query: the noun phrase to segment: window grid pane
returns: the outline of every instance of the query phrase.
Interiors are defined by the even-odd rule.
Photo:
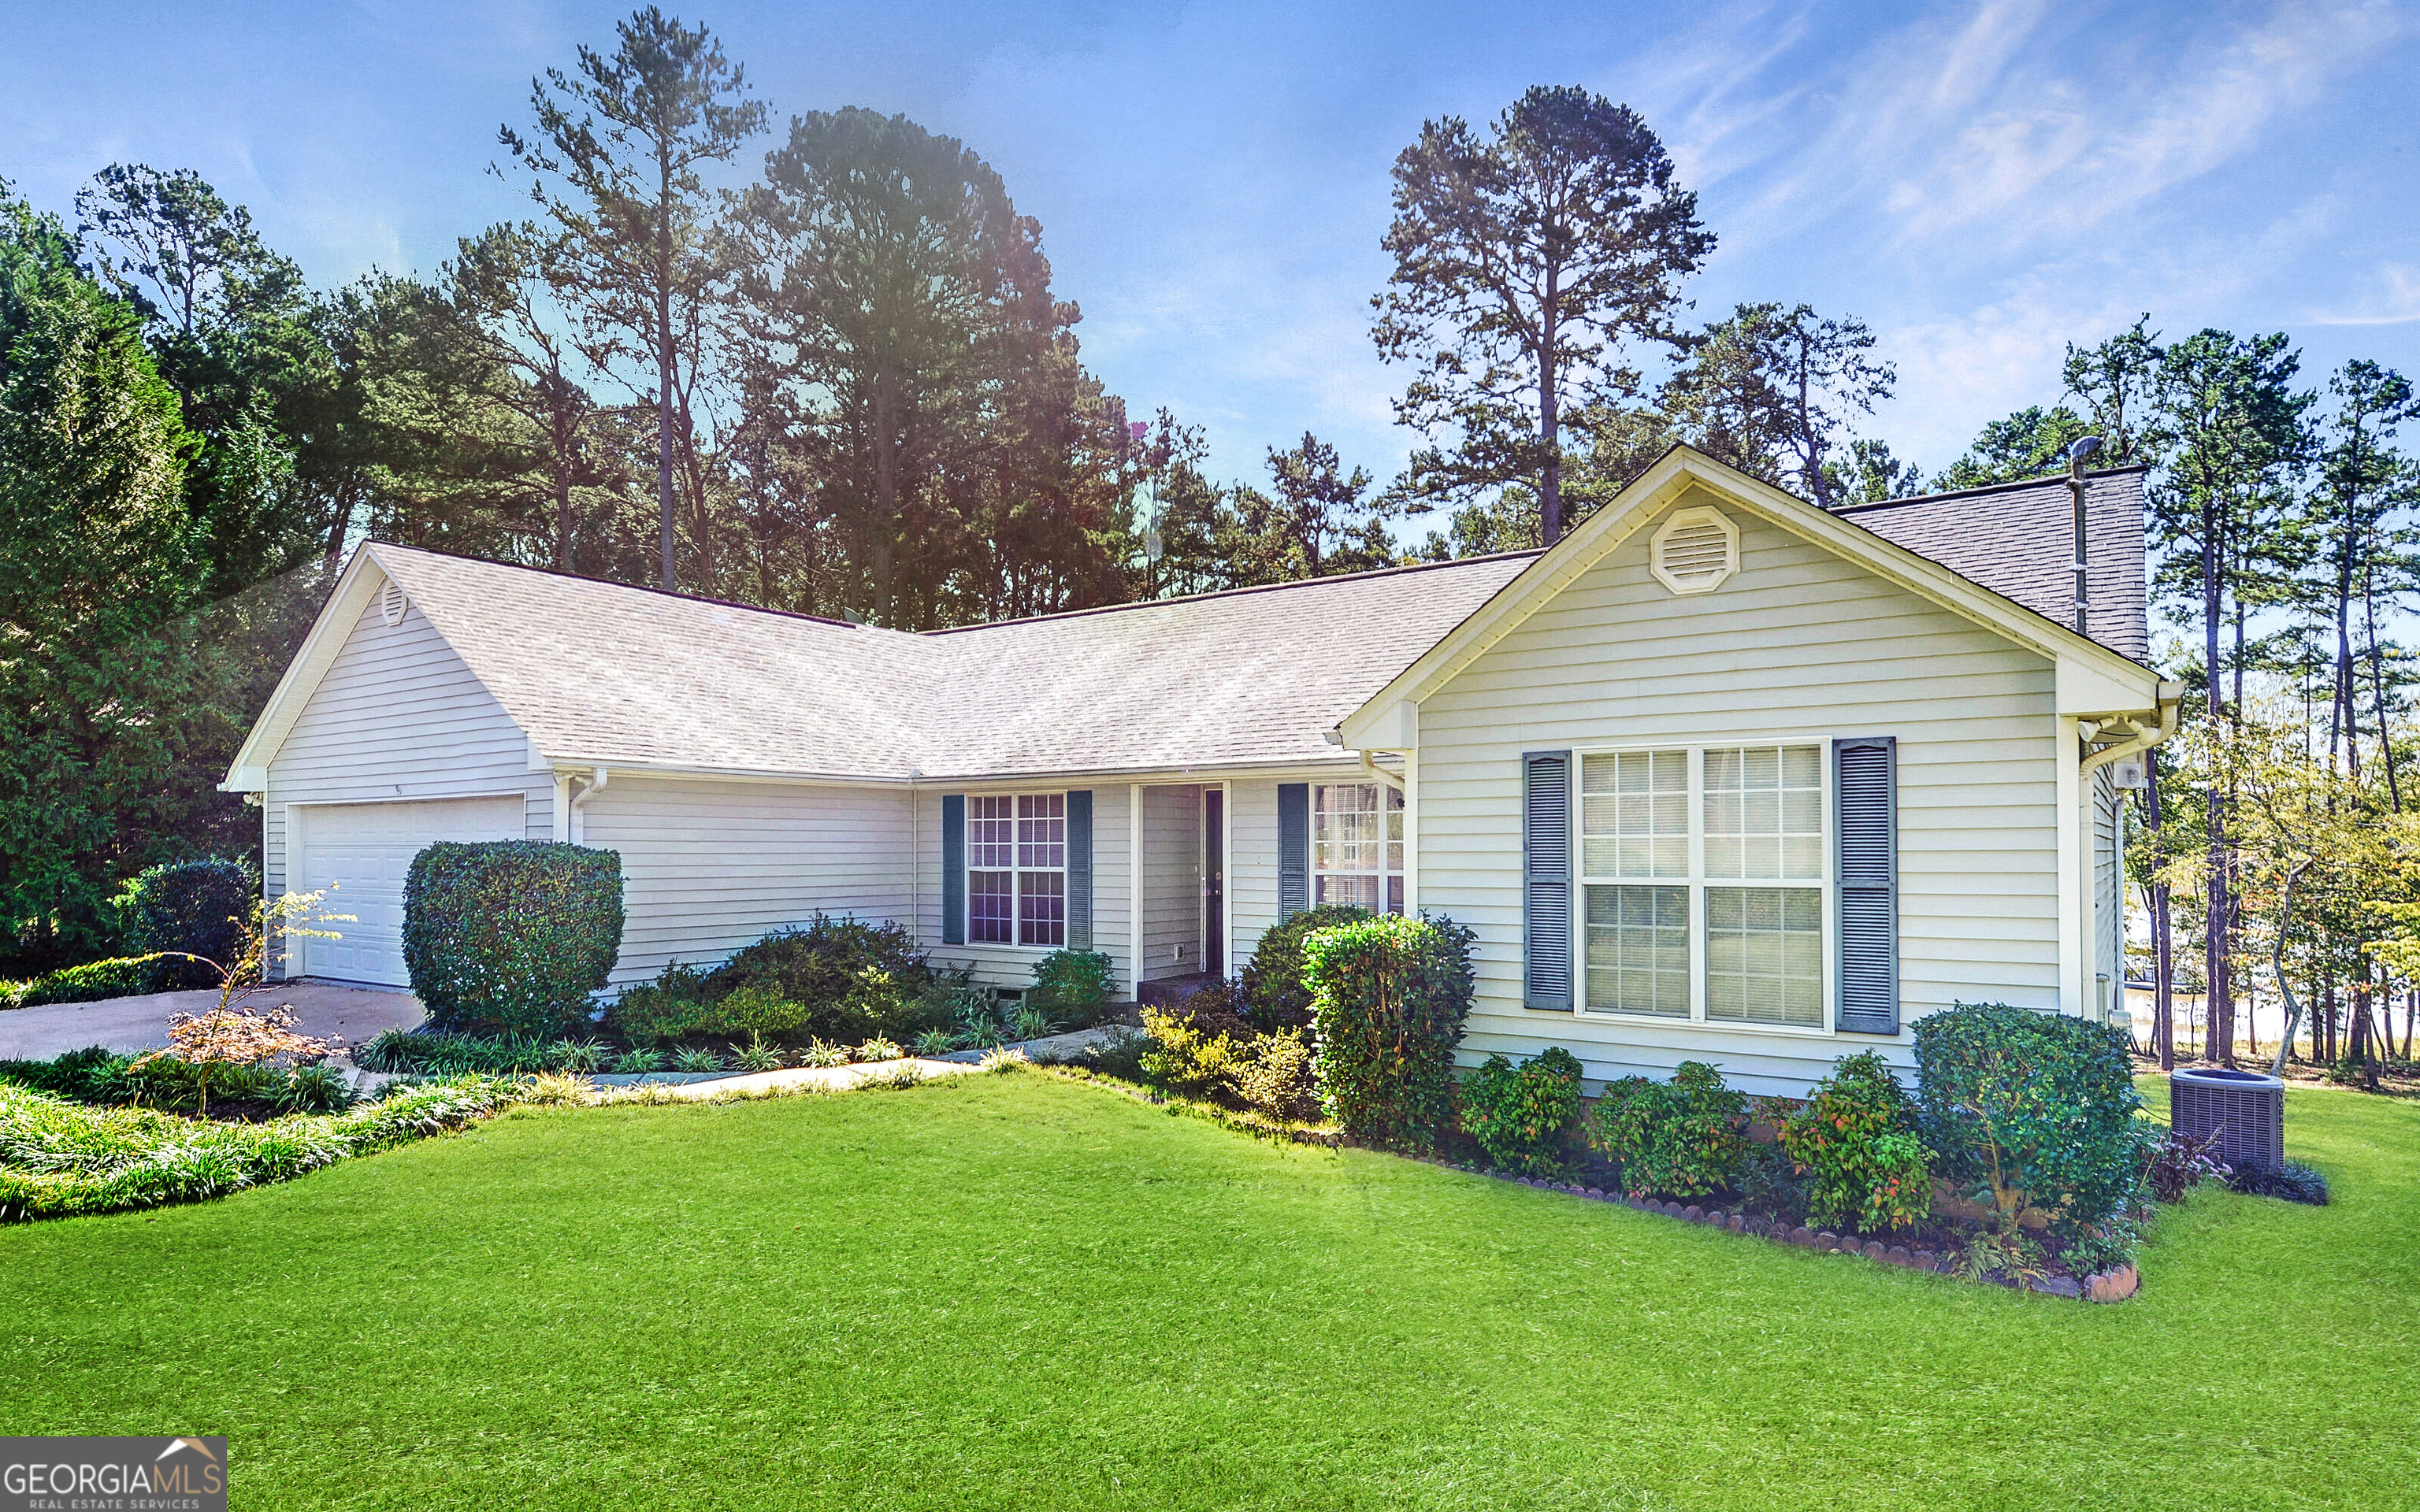
[[[1009,944],[1013,941],[1012,918],[1015,873],[1004,871],[981,871],[969,872],[969,940],[973,943]]]
[[[1315,784],[1312,791],[1311,836],[1312,900],[1315,903],[1343,903],[1399,913],[1404,910],[1404,811],[1403,795],[1390,786],[1377,783]]]
[[[1688,875],[1688,757],[1685,750],[1592,754],[1582,759],[1581,800],[1582,874],[1593,877],[1685,880]]]
[[[1684,886],[1590,886],[1586,889],[1587,1007],[1591,1010],[1684,1018],[1689,1014],[1688,888]]]
[[[1711,748],[1704,755],[1704,865],[1706,877],[1818,881],[1823,876],[1824,844],[1820,749],[1814,746]]]
[[[1018,879],[1018,943],[1027,946],[1054,947],[1064,945],[1064,909],[1063,872],[1022,872]]]
[[[968,864],[970,868],[1002,869],[1014,865],[1014,827],[1013,800],[1004,796],[993,797],[972,796],[968,799]]]
[[[1017,800],[1017,865],[1020,869],[1034,868],[1055,869],[1064,867],[1065,841],[1064,797],[1063,794],[1021,795]]]
[[[1707,1012],[1710,1020],[1818,1026],[1822,1021],[1822,892],[1814,887],[1709,887],[1706,891],[1707,927]]]

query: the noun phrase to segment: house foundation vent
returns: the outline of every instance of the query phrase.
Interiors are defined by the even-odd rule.
[[[2179,1069],[2171,1073],[2171,1128],[2197,1140],[2217,1133],[2219,1157],[2234,1167],[2273,1170],[2283,1166],[2283,1081],[2258,1072],[2215,1068]]]

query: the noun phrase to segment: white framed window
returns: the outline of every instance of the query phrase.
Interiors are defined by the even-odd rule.
[[[1399,914],[1404,911],[1404,810],[1403,794],[1388,784],[1372,783],[1313,784],[1311,832],[1311,903],[1351,904]]]
[[[969,943],[1057,948],[1065,945],[1066,841],[1065,794],[968,795],[966,823],[967,937]]]
[[[1796,741],[1768,745],[1577,752],[1582,1011],[1820,1030],[1826,1026],[1828,797],[1822,745]]]

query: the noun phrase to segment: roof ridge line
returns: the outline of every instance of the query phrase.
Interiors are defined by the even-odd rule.
[[[942,627],[908,633],[921,637],[937,637],[983,629],[1076,618],[1244,595],[1284,591],[1461,566],[1481,562],[1538,557],[1544,548],[1527,548],[1518,550],[1484,553],[1440,562],[1419,562],[1360,571]]]
[[[1908,504],[1970,497],[1978,497],[2067,482],[2065,474],[2055,472],[2033,478],[2007,481],[1963,489],[1957,489],[1843,504],[1827,512],[1838,516],[1888,508]],[[2118,467],[2086,471],[2086,479],[2091,481],[2149,472],[2150,463],[2132,463]]]
[[[545,565],[510,562],[399,543],[368,539],[364,546],[537,575],[610,589],[628,591],[680,601],[856,630],[876,630],[913,637],[920,632],[894,631],[884,626],[665,589],[653,585],[630,583]]]

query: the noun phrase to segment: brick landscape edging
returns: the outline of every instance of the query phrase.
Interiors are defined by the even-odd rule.
[[[1775,1222],[1737,1212],[1628,1196],[1621,1194],[1437,1160],[1433,1163],[1461,1171],[1587,1199],[1620,1204],[1637,1211],[1823,1253],[1840,1253],[1888,1265],[1947,1275],[1952,1273],[1952,1257],[1930,1249],[1890,1245]],[[2130,1264],[2082,1279],[2059,1274],[2026,1283],[2024,1288],[2044,1294],[2102,1302],[2118,1302],[2133,1296],[2139,1288],[2139,1273]]]

